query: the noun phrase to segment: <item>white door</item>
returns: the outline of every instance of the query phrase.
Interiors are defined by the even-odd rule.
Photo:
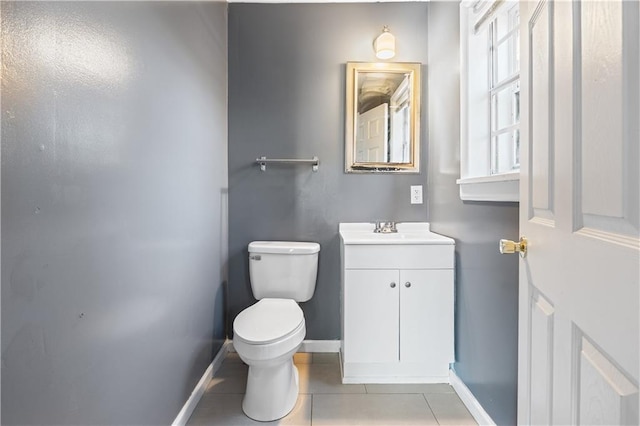
[[[356,146],[356,162],[387,162],[387,146],[389,113],[389,105],[384,103],[361,114],[357,117],[358,126]]]
[[[410,79],[409,75],[406,75],[390,98],[390,126],[389,161],[392,163],[408,163],[411,161],[409,153],[410,127],[411,116],[410,111],[411,102]]]
[[[521,170],[520,231],[529,240],[528,255],[520,261],[518,424],[557,424],[638,425],[640,271],[639,146],[639,2],[610,0],[575,2],[521,2],[522,161]]]

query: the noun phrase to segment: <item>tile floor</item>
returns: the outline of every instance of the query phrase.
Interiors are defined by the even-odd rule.
[[[212,380],[190,419],[187,425],[221,425],[228,426],[251,425],[341,426],[354,425],[382,425],[386,426],[415,425],[447,425],[464,426],[477,424],[451,386],[444,384],[410,384],[406,385],[362,384],[342,385],[338,355],[334,353],[299,353],[294,356],[294,361],[299,370],[300,390],[297,404],[289,415],[282,419],[271,422],[256,422],[246,417],[242,412],[241,405],[246,382],[247,367],[235,353],[229,353]]]

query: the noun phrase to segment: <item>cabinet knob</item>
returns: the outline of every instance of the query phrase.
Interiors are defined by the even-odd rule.
[[[405,287],[409,288],[410,286],[411,288],[411,283],[410,282],[406,282],[405,285]]]
[[[391,288],[395,288],[396,287],[396,283],[394,282],[393,281],[390,285]]]

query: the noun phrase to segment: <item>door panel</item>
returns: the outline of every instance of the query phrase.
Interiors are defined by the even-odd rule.
[[[582,336],[578,344],[580,344],[579,357],[576,361],[580,366],[576,387],[579,391],[574,399],[575,410],[578,414],[578,424],[637,425],[638,413],[638,387],[629,380],[611,361],[607,355],[598,349]]]
[[[553,225],[553,196],[554,192],[553,149],[554,136],[551,132],[553,121],[553,106],[550,101],[553,91],[553,71],[552,43],[553,3],[544,2],[539,5],[531,19],[528,37],[532,46],[529,63],[531,103],[531,116],[530,139],[536,138],[537,143],[531,149],[529,167],[531,171],[530,191],[529,191],[531,211],[529,216],[537,218],[548,225]]]
[[[529,238],[529,250],[520,267],[519,364],[518,423],[523,424],[638,424],[640,347],[640,225],[639,217],[640,135],[639,130],[639,2],[612,0],[581,2],[521,2],[522,32],[522,154],[520,220],[521,234]],[[552,200],[545,206],[545,194]]]
[[[577,88],[576,97],[579,109],[575,115],[579,123],[579,139],[574,154],[577,168],[574,185],[577,191],[575,211],[576,215],[575,230],[584,229],[586,235],[605,237],[610,233],[635,236],[640,225],[638,195],[639,182],[637,165],[638,157],[637,143],[638,133],[638,22],[627,22],[623,28],[623,13],[628,12],[632,16],[633,2],[610,1],[606,2],[590,1],[576,6],[576,13],[580,14],[581,29],[577,37],[582,48],[580,65],[581,83]]]
[[[397,362],[399,354],[398,338],[399,318],[398,312],[399,294],[399,272],[395,270],[347,270],[345,272],[344,307],[344,353],[349,362]]]
[[[405,362],[419,362],[434,366],[443,366],[445,376],[448,369],[448,364],[453,361],[453,344],[454,332],[453,327],[454,321],[453,317],[454,289],[453,269],[446,270],[401,270],[400,275],[400,361]]]
[[[624,172],[623,157],[624,143],[602,143],[609,140],[623,141],[622,89],[623,67],[621,19],[622,5],[619,1],[604,2],[596,1],[588,1],[581,4],[581,12],[580,19],[582,27],[579,38],[582,48],[579,72],[582,76],[581,83],[577,94],[582,108],[581,115],[581,141],[577,147],[581,152],[577,166],[581,166],[580,181],[576,182],[582,186],[577,206],[583,214],[606,217],[623,217],[623,176]]]
[[[554,315],[554,310],[548,300],[538,293],[532,291],[530,314],[530,340],[529,344],[530,350],[531,368],[530,381],[532,414],[531,419],[531,424],[550,424],[552,403],[553,345],[554,335],[553,331]]]

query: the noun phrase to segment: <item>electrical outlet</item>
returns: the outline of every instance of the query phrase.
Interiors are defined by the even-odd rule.
[[[422,185],[411,185],[410,192],[410,200],[411,204],[422,204],[423,202],[423,189]]]

